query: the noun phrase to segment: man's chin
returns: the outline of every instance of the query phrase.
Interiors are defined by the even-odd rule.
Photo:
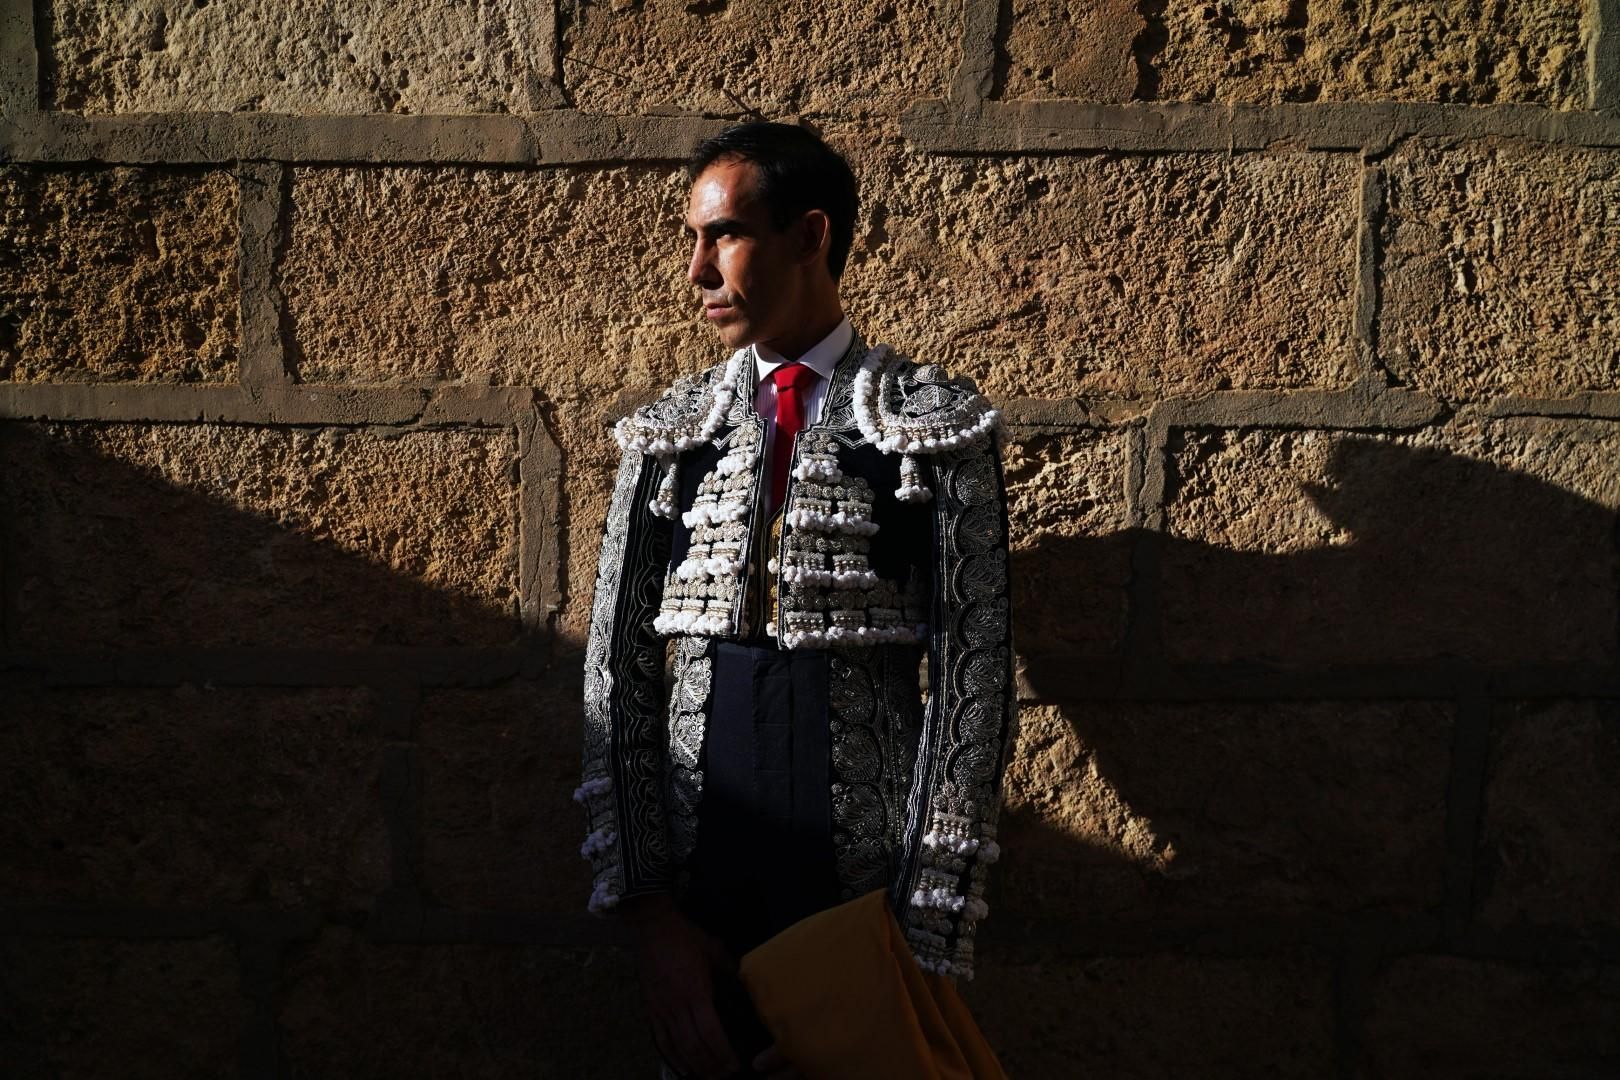
[[[750,326],[741,321],[714,324],[714,328],[722,344],[733,349],[740,348],[753,343],[755,339]]]

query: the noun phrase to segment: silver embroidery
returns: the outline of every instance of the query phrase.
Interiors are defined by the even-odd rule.
[[[829,660],[830,745],[835,863],[844,899],[886,886],[894,871],[897,851],[904,835],[906,798],[914,760],[921,708],[919,675],[920,649],[911,646],[885,645],[834,651]]]
[[[839,650],[829,657],[830,752],[833,835],[836,868],[844,899],[885,886],[888,877],[890,848],[886,841],[882,759],[883,719],[880,713],[874,649]]]
[[[672,860],[678,865],[685,862],[694,849],[697,837],[697,808],[702,796],[703,778],[700,761],[713,675],[712,659],[707,655],[708,639],[684,637],[677,639],[673,664],[673,683],[670,706],[669,751],[669,812],[668,825]]]
[[[585,658],[582,782],[574,797],[585,806],[589,831],[581,852],[593,866],[593,888],[588,907],[596,913],[615,906],[623,896],[648,889],[668,877],[669,865],[660,789],[664,721],[662,716],[663,648],[650,631],[668,550],[669,526],[646,510],[656,473],[651,460],[635,450],[623,452],[600,551]]]
[[[1016,708],[1012,687],[1012,648],[1009,616],[1004,502],[995,457],[998,441],[935,457],[936,524],[942,545],[935,553],[938,610],[943,616],[934,635],[932,689],[907,812],[908,834],[897,889],[903,900],[903,926],[914,954],[925,969],[972,978],[974,928],[987,909],[982,898],[988,865],[1000,854],[995,840],[1002,775]]]

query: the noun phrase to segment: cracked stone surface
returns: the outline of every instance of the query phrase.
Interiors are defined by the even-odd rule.
[[[423,767],[423,877],[425,887],[438,902],[460,910],[576,912],[591,892],[589,863],[578,854],[586,816],[569,795],[578,783],[582,744],[579,684],[514,679],[496,688],[438,688],[424,693],[419,722]]]
[[[44,901],[200,908],[213,904],[246,904],[287,909],[313,905],[362,910],[389,881],[388,844],[377,783],[382,739],[370,691],[363,688],[219,688],[185,684],[175,689],[63,689],[7,693],[8,720],[0,727],[0,777],[19,811],[0,826],[8,858],[8,892]]]
[[[1383,230],[1383,276],[1379,342],[1380,357],[1397,379],[1451,401],[1477,400],[1510,393],[1550,397],[1620,388],[1620,295],[1614,269],[1620,262],[1620,152],[1486,143],[1453,150],[1416,145],[1395,153],[1387,163],[1389,207]]]
[[[237,189],[229,171],[219,168],[103,166],[79,167],[0,165],[0,232],[5,238],[6,257],[0,260],[0,298],[10,310],[0,317],[0,379],[31,382],[123,380],[177,382],[220,381],[235,378],[238,346]]]
[[[170,1080],[181,1070],[209,1076],[234,1076],[239,1066],[240,1045],[253,1021],[252,1007],[241,976],[236,943],[220,935],[194,940],[109,940],[98,938],[8,937],[0,939],[0,1008],[9,1020],[2,1040],[9,1072],[24,1076],[100,1075],[115,1061],[119,1075],[134,1080]]]
[[[1136,98],[1233,103],[1329,101],[1418,101],[1476,104],[1523,102],[1570,110],[1587,107],[1583,5],[1549,0],[1502,4],[1473,0],[1443,0],[1418,5],[1356,0],[1333,5],[1305,0],[1218,0],[1146,5],[1115,0],[1100,5],[1072,0],[1016,0],[1006,46],[1005,97],[1121,101]]]
[[[1601,421],[1474,418],[1402,435],[1270,430],[1188,431],[1174,445],[1161,590],[1166,651],[1177,660],[1220,663],[1251,662],[1314,667],[1459,659],[1495,665],[1565,662],[1613,663],[1617,657],[1616,583],[1620,564],[1612,539],[1620,497],[1620,474],[1612,467],[1620,448],[1620,425]]]
[[[1392,959],[1371,985],[1372,1008],[1366,1022],[1362,1068],[1358,1077],[1410,1076],[1441,1068],[1460,1076],[1499,1073],[1506,1062],[1521,1062],[1548,1076],[1604,1075],[1620,1057],[1620,965],[1579,962],[1564,965],[1503,963],[1465,957],[1420,955]]]
[[[49,50],[42,64],[47,107],[91,113],[242,111],[309,113],[512,113],[532,111],[556,95],[545,84],[553,77],[551,4],[532,0],[426,0],[405,6],[382,0],[345,0],[337,4],[291,4],[273,0],[245,0],[211,4],[194,0],[149,0],[117,5],[81,0],[54,0],[42,5]]]
[[[889,0],[880,4],[843,0],[571,0],[563,6],[561,66],[569,98],[580,109],[610,113],[642,113],[663,107],[728,116],[751,110],[768,117],[898,115],[912,99],[943,95],[960,57],[958,16],[952,7],[919,0]]]
[[[0,476],[0,493],[16,511],[6,537],[18,566],[7,627],[10,645],[38,648],[265,645],[310,648],[397,644],[498,644],[516,635],[515,437],[506,431],[432,431],[382,435],[362,431],[203,424],[63,424],[7,424],[0,429],[7,469]]]
[[[1439,900],[1452,709],[1441,702],[1314,702],[1292,703],[1122,703],[1022,706],[1017,748],[1009,771],[993,909],[1029,918],[1074,918],[1170,924],[1264,912],[1276,916],[1372,909],[1418,912]]]
[[[645,1020],[621,995],[636,984],[632,956],[620,947],[563,948],[538,945],[389,943],[373,941],[348,927],[334,926],[288,950],[277,1014],[285,1057],[296,1073],[327,1072],[349,1076],[407,1075],[419,1071],[424,1062],[461,1063],[477,1059],[481,1074],[496,1077],[652,1075],[659,1062]]]
[[[1122,646],[1127,621],[1132,545],[1126,527],[1125,495],[1130,434],[1123,431],[1095,431],[1074,435],[1021,437],[1006,441],[1003,454],[1011,520],[1017,523],[1012,533],[1012,603],[1020,627],[1041,627],[1039,637],[1020,644],[1023,655],[1053,657],[1056,663],[1115,655]],[[1046,665],[1032,661],[1028,676],[1039,680]]]
[[[1235,1080],[1253,1075],[1256,1060],[1263,1060],[1283,1075],[1312,1076],[1332,1073],[1334,1056],[1332,964],[1328,955],[1300,950],[1257,956],[1188,955],[1176,952],[1073,957],[1002,948],[1002,962],[982,961],[976,979],[960,985],[961,993],[1010,1076],[1099,1075],[1136,1080],[1183,1075]]]
[[[1620,856],[1609,841],[1620,827],[1620,802],[1613,797],[1611,780],[1620,764],[1620,708],[1611,700],[1509,702],[1498,709],[1494,719],[1481,848],[1482,917],[1491,925],[1620,925]]]

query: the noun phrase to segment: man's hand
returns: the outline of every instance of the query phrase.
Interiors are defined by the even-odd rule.
[[[774,1043],[754,1058],[752,1064],[753,1069],[771,1080],[802,1080],[802,1074],[795,1070],[781,1052],[779,1043]]]
[[[659,1052],[678,1070],[709,1080],[721,1080],[741,1067],[713,1005],[714,969],[735,972],[738,963],[718,940],[677,910],[667,893],[626,899],[623,914],[634,939],[643,1002]]]

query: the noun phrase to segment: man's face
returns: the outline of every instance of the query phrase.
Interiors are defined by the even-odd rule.
[[[692,184],[685,228],[694,245],[687,276],[699,289],[706,316],[726,346],[736,348],[755,343],[769,343],[791,329],[794,314],[799,305],[802,276],[795,229],[775,230],[767,206],[757,195],[757,167],[751,162],[722,159],[707,167]]]

